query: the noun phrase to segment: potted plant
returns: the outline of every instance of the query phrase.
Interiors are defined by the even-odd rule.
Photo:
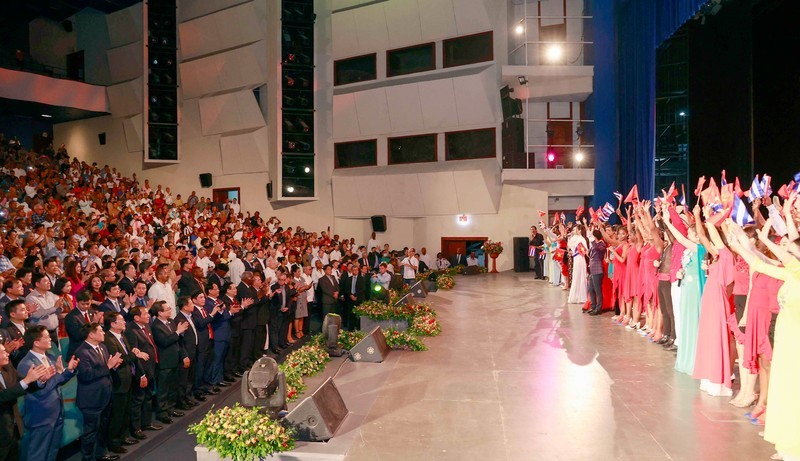
[[[497,273],[496,264],[496,260],[499,255],[503,253],[503,247],[501,242],[494,242],[487,240],[482,247],[485,253],[489,255],[492,260],[492,268],[491,273]]]

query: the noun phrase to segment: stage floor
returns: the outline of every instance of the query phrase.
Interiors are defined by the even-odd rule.
[[[458,277],[455,290],[432,293],[428,299],[437,309],[444,332],[438,337],[424,339],[430,350],[423,352],[393,352],[383,364],[373,364],[332,361],[321,375],[309,381],[310,390],[338,371],[335,380],[352,412],[332,442],[302,449],[346,456],[347,461],[478,460],[748,460],[767,459],[774,451],[756,434],[760,430],[741,417],[745,411],[730,406],[725,398],[712,398],[700,392],[696,381],[673,370],[674,356],[641,338],[638,334],[611,324],[609,313],[597,318],[583,315],[578,305],[565,305],[565,292],[533,278],[533,274],[508,272],[497,275]],[[194,439],[182,428],[203,416],[197,411],[171,426],[172,435],[126,458],[148,460],[194,460]],[[238,401],[238,384],[235,392],[230,387],[222,405]]]

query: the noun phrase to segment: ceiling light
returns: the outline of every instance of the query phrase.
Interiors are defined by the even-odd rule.
[[[305,167],[304,170],[305,173],[310,173],[311,169],[310,167]]]
[[[558,44],[549,44],[545,50],[545,57],[548,62],[552,63],[556,63],[560,62],[563,56],[564,50],[562,45]]]
[[[680,113],[679,111],[679,116],[683,117],[686,116],[686,112],[685,111],[681,111]]]
[[[41,117],[46,118],[52,118],[52,115],[46,114],[41,114]]]
[[[523,25],[521,23],[514,28],[514,32],[518,35],[520,35],[524,33],[525,29]]]
[[[287,192],[292,193],[294,192],[294,188],[293,186],[289,186],[286,188]]]

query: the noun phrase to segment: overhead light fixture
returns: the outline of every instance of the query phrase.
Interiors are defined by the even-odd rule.
[[[576,150],[574,154],[574,160],[576,164],[580,165],[583,161],[585,157],[582,151],[578,150]]]
[[[679,114],[679,116],[684,117],[686,116],[686,112],[684,111],[680,111]]]
[[[545,50],[545,57],[548,62],[553,63],[558,63],[562,60],[564,52],[563,46],[560,44],[555,44],[555,43],[547,46]]]
[[[46,114],[41,114],[41,117],[46,118],[52,118],[52,115]]]
[[[524,86],[528,84],[528,81],[526,77],[524,76],[519,76],[518,78],[519,84]]]
[[[311,169],[310,167],[305,167],[304,170],[305,173],[310,173]]]
[[[458,224],[464,226],[469,225],[469,216],[465,214],[461,214],[463,215],[458,215],[456,216],[456,220]]]
[[[525,31],[525,29],[523,25],[522,24],[518,24],[514,29],[514,32],[518,35],[520,35],[524,33]]]
[[[294,188],[293,186],[289,186],[286,188],[287,192],[292,193],[294,192]]]

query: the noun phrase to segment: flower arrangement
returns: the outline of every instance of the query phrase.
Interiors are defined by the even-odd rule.
[[[435,336],[441,333],[441,328],[435,316],[430,313],[426,313],[415,316],[408,331],[412,334],[422,336]]]
[[[366,336],[366,333],[362,331],[341,331],[338,338],[338,343],[340,347],[347,350],[351,349]]]
[[[489,271],[488,267],[482,266],[478,266],[478,272],[481,273],[488,273]]]
[[[499,254],[503,253],[503,247],[501,242],[493,242],[488,240],[483,244],[482,248],[486,253],[491,254]]]
[[[418,272],[415,277],[415,280],[418,281],[423,280],[427,280],[433,272],[429,270],[429,271],[422,272]]]
[[[436,283],[438,289],[452,289],[455,284],[455,280],[452,275],[442,274],[437,278]]]
[[[389,299],[388,304],[393,305],[397,303],[401,298],[410,292],[409,288],[405,285],[404,288],[400,290],[396,290],[390,289],[389,292]]]
[[[456,265],[445,270],[442,275],[446,275],[453,276],[464,273],[465,266],[463,265]]]
[[[232,408],[227,406],[207,414],[199,423],[189,426],[188,432],[195,435],[199,444],[217,452],[221,458],[230,458],[236,461],[245,461],[253,459],[261,459],[276,453],[292,450],[296,445],[291,433],[278,422],[259,412],[259,408],[246,408],[236,403]]]
[[[427,347],[417,337],[407,332],[401,332],[394,329],[388,329],[384,331],[387,344],[391,349],[396,350],[426,351]]]
[[[374,320],[406,319],[410,322],[416,316],[420,314],[434,314],[433,310],[427,303],[417,303],[397,305],[386,304],[378,301],[367,301],[354,308],[354,313],[360,316],[364,316]]]
[[[287,399],[291,401],[298,397],[300,392],[305,389],[303,378],[307,376],[313,376],[324,369],[326,363],[330,360],[328,352],[314,342],[312,342],[289,354],[284,362],[278,367],[286,375],[287,391]]]

